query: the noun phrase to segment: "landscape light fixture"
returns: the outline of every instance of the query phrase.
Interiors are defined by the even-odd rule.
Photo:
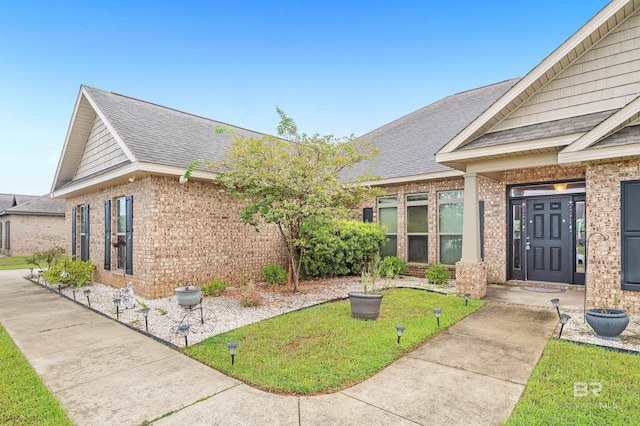
[[[43,277],[43,272],[44,271],[40,270],[38,272],[38,283],[40,283],[40,279]]]
[[[116,298],[112,300],[116,308],[116,317],[118,321],[119,319],[119,309],[121,301],[121,299],[120,298]]]
[[[57,282],[58,287],[58,291],[59,293],[61,292],[61,288],[62,282],[63,281],[59,280]]]
[[[551,299],[551,302],[556,309],[559,317],[560,319],[561,315],[559,309],[559,299],[557,298],[553,298],[555,299]]]
[[[145,326],[147,333],[148,331],[148,316],[151,308],[145,307],[140,310],[145,319]]]
[[[464,293],[465,305],[466,306],[468,306],[468,302],[470,297],[470,293]]]
[[[226,344],[231,358],[232,367],[234,364],[234,360],[236,353],[237,348],[238,346],[238,342],[230,342]]]
[[[560,319],[561,327],[560,329],[558,338],[562,338],[561,337],[563,330],[564,325],[567,324],[567,323],[571,317],[569,316],[571,315],[565,314],[564,313],[560,315]]]
[[[189,333],[190,329],[190,324],[183,324],[178,327],[178,331],[183,337],[184,335],[185,343],[185,347],[188,347],[188,339],[187,337]]]
[[[440,327],[440,318],[442,310],[441,308],[434,308],[433,310],[436,318],[437,320],[437,326]]]
[[[91,290],[89,289],[84,289],[83,292],[87,299],[88,305],[90,308],[91,306],[90,300],[90,296]]]
[[[76,290],[77,290],[75,286],[71,286],[72,291],[73,295],[73,300],[76,301]]]
[[[29,268],[30,270],[30,278],[34,277],[33,276],[33,268]]]
[[[398,347],[402,336],[405,329],[405,327],[401,325],[396,325],[397,339],[397,345]]]

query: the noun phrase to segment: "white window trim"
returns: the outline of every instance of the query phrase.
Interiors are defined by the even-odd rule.
[[[378,225],[383,225],[380,221],[380,209],[391,208],[395,208],[397,212],[398,204],[398,195],[388,195],[386,196],[382,196],[377,198],[377,221]],[[398,239],[397,241],[398,232],[396,231],[395,233],[391,232],[386,232],[385,236],[396,236],[396,247],[396,257],[398,253]],[[384,199],[382,198],[388,199],[395,198],[395,203],[390,203],[380,204],[380,199]],[[398,228],[396,222],[396,230]],[[398,216],[396,212],[396,217]]]
[[[463,205],[464,210],[464,193],[463,189],[456,189],[454,190],[448,190],[438,191],[436,195],[437,199],[437,241],[437,263],[441,263],[440,261],[441,259],[440,236],[458,236],[463,237],[463,232],[455,233],[444,233],[440,232],[440,204],[455,204],[459,203]],[[448,192],[459,192],[462,194],[462,198],[454,198],[440,199],[440,194]],[[445,265],[451,266],[453,265],[447,264],[442,264]]]
[[[405,253],[405,261],[408,262],[420,264],[428,264],[429,260],[429,232],[408,232],[408,211],[409,207],[418,206],[426,206],[427,210],[427,219],[429,216],[429,193],[414,193],[412,194],[407,194],[405,197],[405,244],[406,248]],[[412,261],[409,260],[409,236],[427,236],[427,258],[426,262]],[[409,197],[413,196],[426,196],[426,199],[422,200],[409,201]],[[427,230],[428,228],[428,218],[427,220]]]

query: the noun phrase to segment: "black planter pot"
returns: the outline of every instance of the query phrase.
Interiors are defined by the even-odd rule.
[[[594,330],[597,337],[607,340],[617,341],[619,340],[619,336],[626,328],[629,323],[629,319],[627,314],[624,310],[610,309],[606,309],[605,314],[599,309],[589,309],[586,314],[586,320]]]
[[[351,308],[351,313],[353,318],[368,320],[375,320],[379,315],[381,303],[383,295],[381,294],[366,294],[359,292],[348,292]]]

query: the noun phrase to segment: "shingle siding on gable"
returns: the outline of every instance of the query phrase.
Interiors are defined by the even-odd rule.
[[[93,123],[80,161],[74,179],[79,179],[103,170],[127,160],[126,155],[100,118],[97,114]]]
[[[634,99],[640,91],[640,31],[640,13],[636,13],[596,45],[504,120],[490,131],[496,131],[569,117],[583,115],[606,110],[619,109]]]

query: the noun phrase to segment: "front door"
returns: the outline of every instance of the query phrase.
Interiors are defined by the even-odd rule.
[[[573,261],[570,248],[571,244],[571,222],[569,214],[569,205],[570,197],[554,197],[552,198],[532,198],[526,200],[526,238],[525,243],[527,280],[564,283],[572,283],[572,267]]]

